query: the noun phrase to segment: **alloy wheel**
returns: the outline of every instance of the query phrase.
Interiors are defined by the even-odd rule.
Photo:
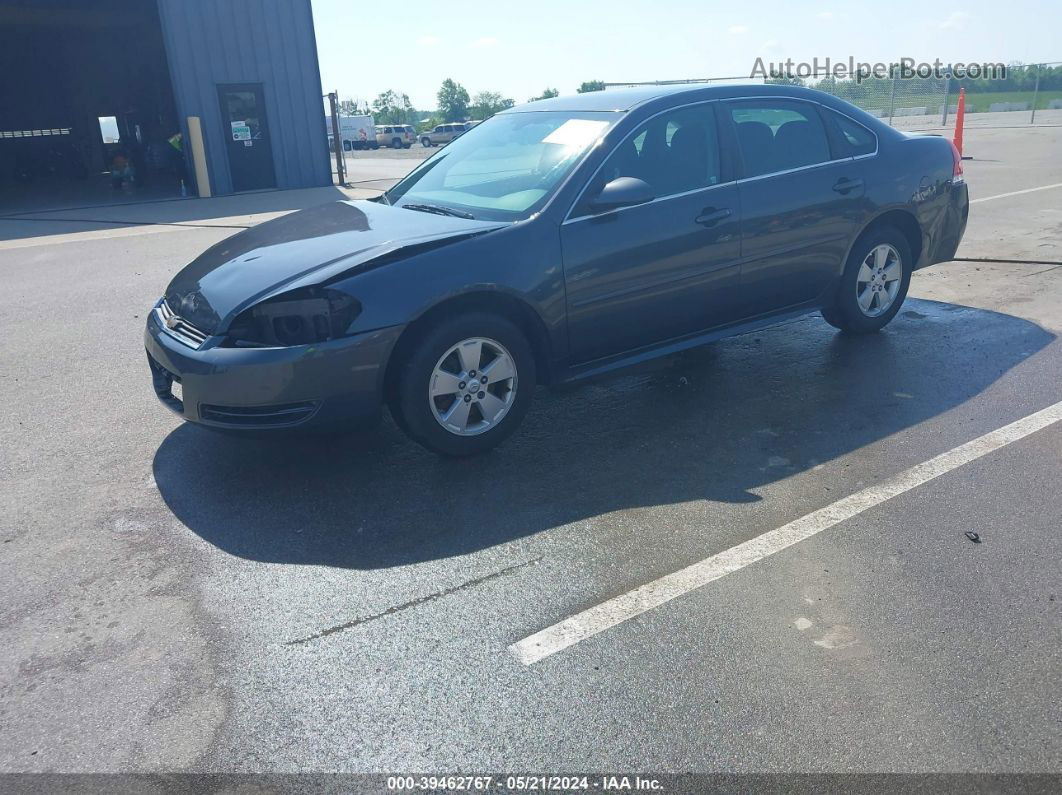
[[[866,317],[877,317],[883,314],[892,306],[900,289],[903,274],[901,258],[897,250],[891,245],[882,243],[876,246],[868,253],[861,264],[856,280],[856,300],[860,310]]]
[[[432,414],[442,427],[454,435],[469,436],[481,434],[498,425],[510,410],[516,395],[517,375],[514,360],[506,348],[495,340],[477,337],[463,340],[450,348],[437,362],[429,382],[428,398]]]

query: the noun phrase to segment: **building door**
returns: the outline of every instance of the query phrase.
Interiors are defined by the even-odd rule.
[[[232,84],[218,86],[219,100],[227,148],[232,187],[234,192],[267,189],[276,187],[273,157],[262,88],[261,84]]]

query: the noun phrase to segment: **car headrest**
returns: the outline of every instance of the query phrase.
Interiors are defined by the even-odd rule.
[[[790,168],[825,161],[827,157],[825,137],[808,121],[789,121],[780,126],[775,134],[775,145],[779,160]]]
[[[737,133],[740,146],[748,169],[756,173],[762,173],[769,170],[769,165],[772,159],[775,139],[771,129],[766,123],[757,121],[745,121],[737,124]]]

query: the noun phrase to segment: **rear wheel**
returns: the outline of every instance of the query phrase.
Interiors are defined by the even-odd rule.
[[[431,140],[428,136],[421,137],[421,143],[424,148],[430,148],[432,145]]]
[[[402,142],[400,138],[393,138],[390,146],[394,149],[398,149],[402,147]]]
[[[423,334],[401,366],[390,403],[398,425],[413,439],[430,450],[445,456],[469,456],[491,449],[512,433],[526,414],[537,382],[533,350],[522,332],[508,320],[488,313],[471,313],[435,324]]]
[[[913,265],[910,247],[905,236],[894,227],[882,226],[870,230],[862,235],[853,247],[833,302],[821,309],[824,319],[834,327],[850,333],[871,333],[879,330],[889,323],[899,310],[908,291]]]

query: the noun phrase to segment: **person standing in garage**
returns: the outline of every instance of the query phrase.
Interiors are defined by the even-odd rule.
[[[168,143],[170,147],[170,152],[171,164],[179,186],[182,197],[187,194],[186,180],[185,161],[183,149],[183,137],[181,132],[177,131],[175,134],[168,138]]]

